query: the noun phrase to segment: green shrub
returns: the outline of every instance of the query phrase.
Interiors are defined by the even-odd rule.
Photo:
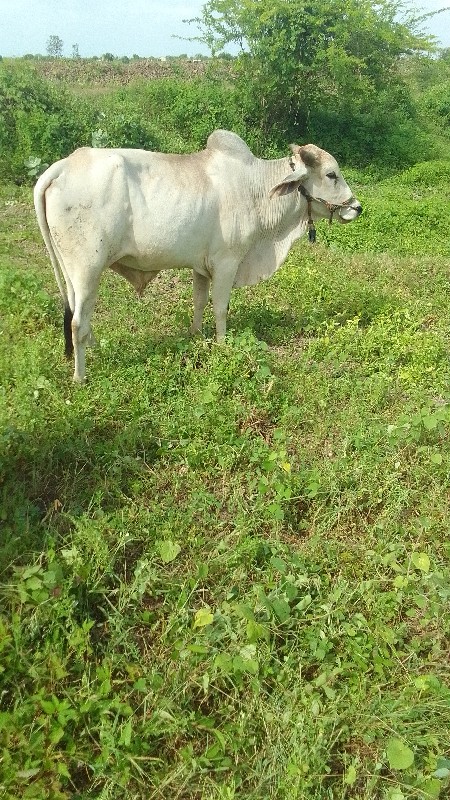
[[[94,117],[92,112],[85,102],[76,101],[68,92],[54,87],[39,77],[33,69],[13,68],[0,68],[0,143],[2,150],[2,158],[0,170],[2,177],[11,178],[20,182],[28,179],[25,163],[30,157],[35,157],[49,163],[67,155],[75,148],[89,143]]]
[[[139,148],[152,150],[156,149],[155,144],[155,138],[150,131],[142,119],[142,115],[134,110],[123,109],[122,111],[113,106],[106,111],[101,112],[97,117],[95,125],[96,133],[101,132],[100,143],[95,146]]]
[[[209,134],[216,128],[230,128],[241,134],[246,134],[236,106],[236,100],[233,88],[228,83],[202,78],[187,81],[177,78],[154,80],[145,84],[140,84],[120,93],[119,100],[112,96],[109,102],[111,108],[119,109],[124,106],[127,110],[132,106],[138,109],[144,122],[154,133],[158,148],[165,151],[191,152],[203,147]]]
[[[420,152],[422,159],[434,156],[432,140],[417,123],[416,114],[411,98],[406,88],[400,86],[395,90],[391,87],[385,91],[379,91],[368,101],[362,102],[355,98],[340,99],[338,103],[332,98],[327,98],[312,111],[306,124],[308,139],[328,150],[342,162],[365,168],[369,164],[376,167],[377,171],[386,174],[415,163]]]
[[[444,130],[450,126],[450,82],[448,81],[441,84],[436,85],[429,89],[422,98],[422,104],[427,113],[431,114],[439,125],[444,126]]]

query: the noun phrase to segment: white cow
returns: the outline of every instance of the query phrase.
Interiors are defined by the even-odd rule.
[[[194,306],[192,332],[201,330],[203,313],[208,299],[210,283],[217,339],[225,337],[227,312],[232,286],[251,285],[272,275],[283,263],[291,246],[316,219],[336,216],[341,223],[354,220],[362,210],[342,176],[335,158],[313,145],[291,145],[292,156],[274,160],[257,159],[238,135],[219,129],[209,136],[205,150],[187,155],[166,154],[133,149],[100,149],[82,148],[48,168],[37,181],[34,196],[37,218],[65,305],[64,326],[67,356],[75,355],[74,381],[83,382],[85,377],[85,349],[91,336],[90,324],[102,272],[109,267],[127,279],[140,294],[160,270],[188,267],[193,270]]]

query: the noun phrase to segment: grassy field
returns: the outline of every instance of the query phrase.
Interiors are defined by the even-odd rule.
[[[450,768],[449,612],[450,224],[446,211],[450,162],[423,164],[378,185],[354,173],[349,181],[364,203],[365,215],[351,226],[320,226],[315,248],[302,240],[275,278],[252,289],[233,292],[227,343],[214,344],[210,313],[203,339],[186,336],[191,310],[190,274],[164,273],[138,302],[127,284],[114,275],[105,275],[93,323],[99,346],[88,355],[88,385],[76,388],[63,355],[62,314],[54,278],[32,212],[30,189],[6,185],[0,189],[0,528],[0,797],[10,800],[233,800],[405,800],[448,797]]]
[[[32,59],[33,67],[39,75],[53,83],[68,86],[74,90],[93,88],[111,88],[119,86],[127,86],[131,83],[141,80],[147,81],[162,78],[184,77],[191,78],[203,75],[208,70],[208,60],[177,58],[163,61],[155,58],[146,58],[132,59],[125,63],[119,59],[110,60],[98,59],[73,59],[65,58],[49,59]],[[13,65],[17,62],[12,59],[8,62]],[[226,68],[225,61],[222,68]]]

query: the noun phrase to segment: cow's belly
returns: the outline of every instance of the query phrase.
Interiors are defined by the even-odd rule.
[[[211,277],[211,273],[206,258],[199,259],[194,263],[188,263],[182,260],[176,261],[172,259],[161,259],[155,258],[147,260],[141,257],[124,256],[109,265],[111,269],[121,274],[121,271],[127,270],[130,272],[143,274],[142,280],[149,281],[160,271],[169,269],[174,270],[188,268],[206,277]],[[148,275],[148,278],[143,277]]]
[[[135,289],[139,295],[142,295],[149,283],[164,269],[179,269],[187,266],[185,264],[181,265],[160,266],[156,266],[154,261],[143,265],[142,260],[129,256],[121,259],[121,260],[110,265],[111,269],[126,279]],[[206,264],[200,264],[195,267],[195,271],[206,277],[211,278],[210,271]]]

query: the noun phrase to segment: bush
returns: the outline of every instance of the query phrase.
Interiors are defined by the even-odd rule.
[[[450,81],[435,86],[425,93],[422,100],[423,106],[427,113],[433,116],[438,125],[442,126],[444,130],[449,128],[450,124]]]
[[[39,77],[32,68],[0,68],[0,145],[2,152],[0,176],[21,182],[27,180],[27,170],[24,163],[32,156],[49,163],[67,155],[75,148],[89,143],[94,121],[94,114],[87,104],[74,99],[68,92],[53,87]]]
[[[97,115],[95,123],[95,129],[92,134],[90,143],[98,147],[118,147],[147,149],[152,150],[156,149],[156,140],[147,126],[143,124],[142,115],[135,111],[123,109],[120,113],[113,105]]]
[[[203,148],[208,136],[215,128],[231,128],[242,133],[242,126],[237,118],[233,89],[223,82],[200,78],[187,81],[177,78],[155,80],[131,89],[133,102],[139,104],[149,126],[158,133],[159,149],[168,151],[189,152]]]

